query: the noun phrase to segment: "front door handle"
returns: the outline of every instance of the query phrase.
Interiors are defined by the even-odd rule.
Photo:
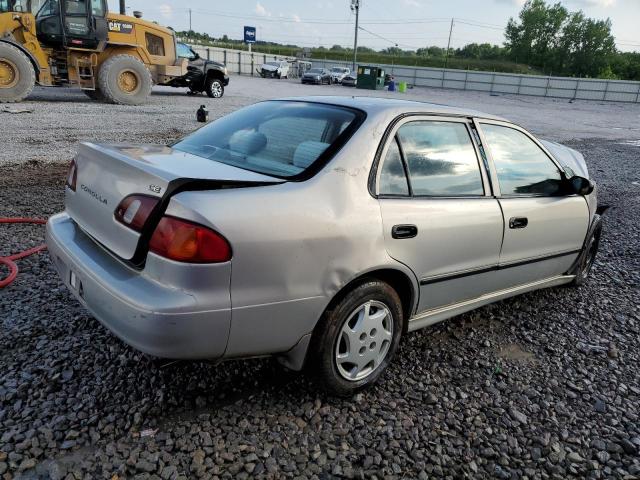
[[[525,228],[528,224],[528,219],[525,217],[511,217],[509,221],[509,228],[512,229],[520,229]]]
[[[397,239],[402,239],[413,238],[417,236],[418,230],[417,226],[413,225],[396,225],[392,227],[392,238]]]

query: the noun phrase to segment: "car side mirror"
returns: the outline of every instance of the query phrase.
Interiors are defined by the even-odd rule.
[[[196,60],[200,59],[200,55],[196,52],[192,50],[192,56],[190,60],[192,61],[196,61]]]
[[[578,176],[574,176],[567,179],[566,183],[567,183],[569,193],[584,196],[588,195],[593,192],[594,188],[594,184],[588,179],[583,177]]]

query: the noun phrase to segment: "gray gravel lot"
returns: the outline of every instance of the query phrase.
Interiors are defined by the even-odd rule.
[[[525,98],[490,97],[466,92],[421,91],[422,97],[505,115],[548,137],[561,139],[583,152],[600,189],[600,202],[615,206],[606,215],[602,247],[590,281],[580,289],[558,288],[528,294],[483,308],[405,337],[394,363],[378,385],[348,401],[324,396],[305,375],[286,373],[270,359],[228,362],[217,366],[204,362],[165,362],[140,354],[120,342],[79,306],[55,276],[46,253],[20,262],[22,274],[14,285],[0,292],[0,478],[90,479],[95,478],[505,478],[640,478],[640,153],[638,107],[619,104],[575,103]],[[78,140],[164,142],[194,128],[195,107],[204,102],[219,115],[261,98],[325,91],[342,92],[341,87],[306,87],[284,82],[232,77],[232,86],[221,101],[195,99],[163,91],[153,96],[151,105],[136,109],[85,102],[80,93],[38,90],[26,105],[34,108],[34,114],[0,114],[2,122],[0,161],[23,164],[2,166],[0,178],[0,216],[47,216],[62,209],[65,165],[42,162],[68,160]],[[42,226],[0,226],[0,256],[41,243]],[[262,95],[241,93],[241,87],[265,90]]]
[[[0,164],[34,160],[49,161],[67,161],[74,155],[78,141],[163,143],[196,129],[195,112],[201,103],[207,105],[212,119],[263,99],[314,94],[325,95],[376,95],[433,102],[473,108],[505,117],[548,139],[564,141],[589,138],[640,140],[640,107],[633,104],[578,101],[571,104],[566,100],[510,95],[491,96],[485,93],[423,88],[411,89],[405,94],[394,92],[359,90],[348,87],[302,85],[294,80],[280,80],[233,76],[222,100],[213,100],[205,96],[189,97],[185,95],[186,89],[156,88],[148,104],[142,107],[116,106],[89,101],[80,90],[37,88],[27,101],[16,107],[33,109],[32,113],[13,114],[0,113],[1,130],[0,135]]]

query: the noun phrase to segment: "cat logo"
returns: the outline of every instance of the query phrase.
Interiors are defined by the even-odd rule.
[[[109,31],[112,32],[125,34],[129,34],[133,32],[134,26],[132,23],[117,21],[113,20],[108,22]]]

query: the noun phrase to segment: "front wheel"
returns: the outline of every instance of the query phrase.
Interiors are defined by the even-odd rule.
[[[600,217],[597,217],[594,225],[582,251],[575,269],[575,277],[570,285],[575,286],[583,285],[587,281],[598,253],[600,240],[602,232],[602,221]]]
[[[391,361],[399,344],[404,325],[401,301],[395,290],[386,283],[376,280],[370,280],[362,283],[349,292],[333,307],[325,313],[313,335],[309,352],[311,365],[325,389],[334,394],[341,396],[348,396],[376,382]]]
[[[207,95],[211,98],[219,98],[223,96],[224,92],[224,87],[222,81],[218,79],[213,77],[209,77],[206,81],[205,86],[205,91]]]

